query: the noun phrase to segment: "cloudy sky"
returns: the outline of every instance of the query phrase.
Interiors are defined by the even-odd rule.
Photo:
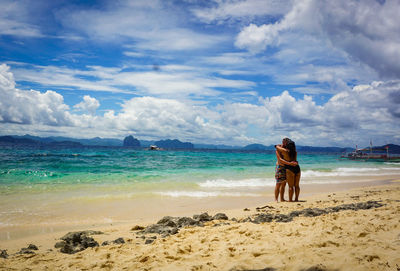
[[[154,140],[171,138],[198,143],[244,145],[252,143],[275,144],[286,135],[301,145],[324,146],[367,146],[371,140],[376,145],[390,143],[400,144],[400,27],[398,20],[400,0],[368,0],[359,1],[343,0],[327,1],[319,0],[180,0],[56,1],[0,0],[1,11],[0,16],[0,134],[54,136],[122,138],[130,134],[140,139]]]

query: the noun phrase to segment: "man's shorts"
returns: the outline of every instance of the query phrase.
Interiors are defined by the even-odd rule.
[[[275,172],[275,178],[277,183],[281,183],[285,181],[286,181],[286,168],[284,166],[276,165]]]

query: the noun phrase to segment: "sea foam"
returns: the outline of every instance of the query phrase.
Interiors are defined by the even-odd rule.
[[[398,168],[364,168],[360,167],[362,168],[340,168],[334,169],[330,171],[306,170],[301,173],[301,176],[306,178],[309,177],[341,177],[362,176],[378,176],[389,175],[393,173],[392,171],[396,171],[400,169]]]
[[[180,197],[205,198],[212,197],[253,197],[262,196],[259,194],[251,193],[229,192],[224,192],[212,191],[208,192],[204,191],[166,191],[162,192],[157,192],[156,194],[164,196],[173,197],[175,198]]]
[[[205,188],[228,188],[255,187],[259,187],[274,186],[275,184],[274,180],[272,179],[266,179],[254,178],[254,179],[232,180],[220,179],[210,180],[204,181],[206,182],[199,183],[199,186]]]

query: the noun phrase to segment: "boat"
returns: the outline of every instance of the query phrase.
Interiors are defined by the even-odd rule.
[[[370,147],[371,148],[358,149],[356,145],[356,149],[352,152],[347,153],[341,156],[341,158],[344,158],[352,160],[361,160],[380,161],[385,161],[392,160],[390,161],[396,160],[400,161],[400,155],[390,154],[389,151],[389,146],[385,146],[383,149],[372,148],[372,144],[371,142]]]
[[[163,149],[155,145],[150,145],[148,149],[149,150],[163,150]]]

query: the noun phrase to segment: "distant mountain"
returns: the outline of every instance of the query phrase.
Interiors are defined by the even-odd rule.
[[[0,146],[9,146],[52,147],[72,147],[91,146],[122,147],[123,145],[123,140],[111,138],[103,138],[97,137],[89,139],[81,139],[57,136],[59,137],[40,137],[27,134],[22,136],[14,135],[0,136]],[[125,143],[137,147],[148,147],[151,145],[156,145],[159,147],[166,149],[210,149],[223,150],[266,151],[271,151],[275,150],[274,145],[267,146],[260,144],[252,144],[242,147],[238,146],[206,144],[193,144],[189,142],[182,142],[177,139],[172,140],[170,139],[156,141],[146,140],[140,140],[132,137],[133,141],[127,139],[132,143]],[[304,153],[307,152],[313,153],[317,152],[322,153],[340,153],[352,151],[355,149],[354,148],[328,147],[322,147],[304,146],[298,145],[297,150]],[[385,152],[385,147],[389,145],[389,153],[397,154],[400,153],[400,145],[388,144],[386,145],[373,147],[374,152],[375,151]],[[125,140],[130,137],[128,136]]]
[[[341,153],[350,151],[354,150],[353,148],[349,148],[333,147],[321,147],[303,146],[296,146],[297,151],[300,152],[315,152],[326,153],[324,152],[333,153]]]
[[[168,149],[194,149],[194,145],[192,143],[188,142],[182,142],[176,139],[172,140],[170,139],[166,139],[168,140],[162,140],[154,142],[155,145],[161,148]]]
[[[275,150],[275,147],[273,145],[267,146],[260,144],[252,144],[248,145],[242,148],[244,150],[251,150],[264,151],[269,150],[267,151],[274,150]]]
[[[129,147],[140,148],[141,146],[140,141],[132,136],[132,135],[125,137],[125,139],[123,141],[123,146],[125,147]]]
[[[0,136],[0,144],[3,145],[39,145],[42,144],[38,141],[28,138],[16,138],[12,136]]]
[[[17,138],[21,138],[30,139],[44,143],[56,142],[67,141],[73,142],[77,142],[83,145],[90,146],[122,146],[123,144],[122,140],[110,138],[103,138],[97,137],[90,139],[81,139],[66,137],[59,136],[57,137],[51,136],[53,137],[46,137],[44,138],[30,135],[26,134],[28,135],[21,136],[17,136],[13,135],[12,137]]]
[[[386,151],[385,147],[388,146],[389,154],[399,154],[400,152],[400,147],[399,145],[391,144],[387,144],[387,145],[372,147],[373,151],[386,152]],[[367,148],[364,149],[368,149],[368,146]]]
[[[34,140],[35,137],[30,138],[26,137],[0,136],[0,145],[12,146],[43,147],[55,147],[60,148],[58,147],[67,148],[82,147],[83,145],[82,144],[78,142],[68,141],[47,141],[49,142],[44,141]]]

